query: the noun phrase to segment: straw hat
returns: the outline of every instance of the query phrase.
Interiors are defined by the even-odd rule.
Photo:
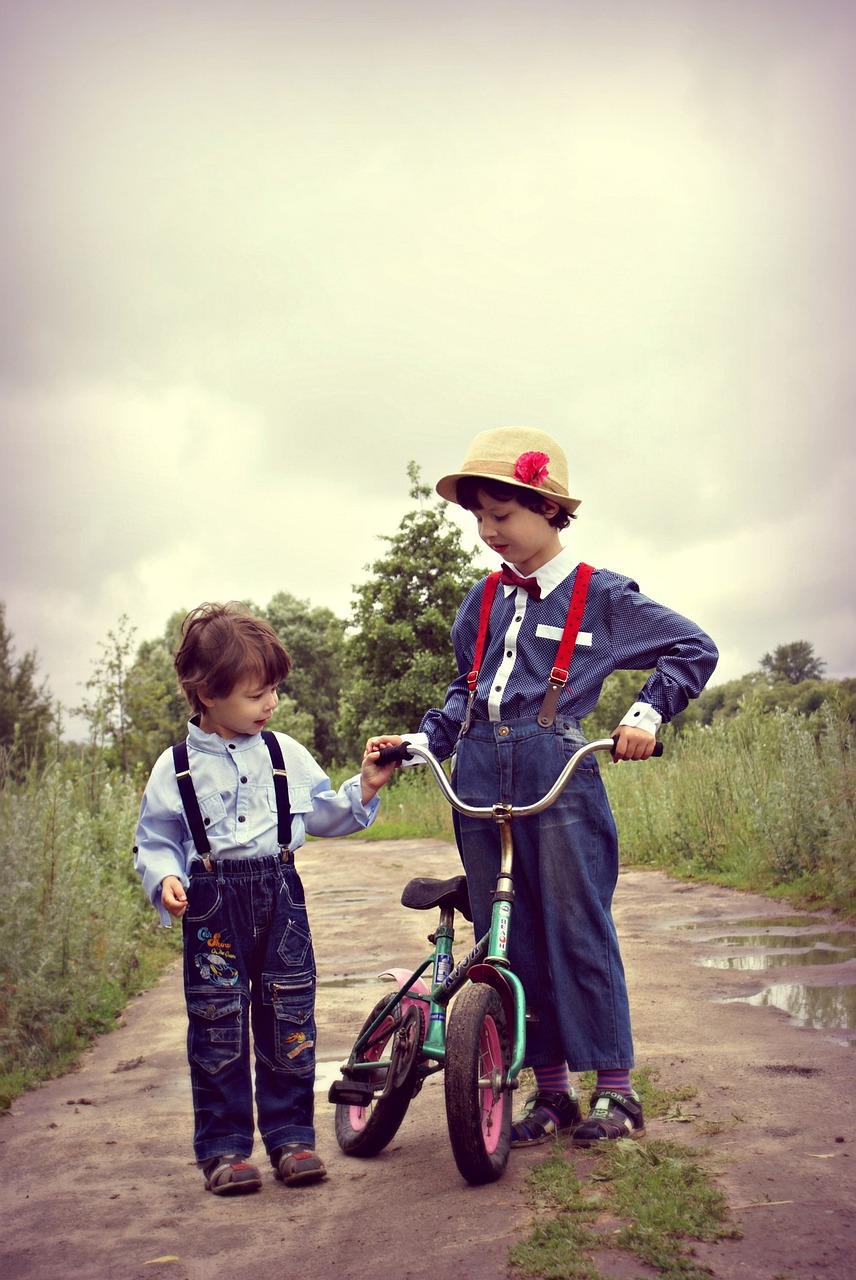
[[[512,486],[536,490],[572,514],[580,504],[580,500],[569,497],[567,463],[563,450],[553,437],[538,429],[512,426],[480,432],[473,440],[459,472],[444,477],[436,484],[436,491],[448,501],[457,503],[457,482],[464,477],[473,476],[499,481]]]

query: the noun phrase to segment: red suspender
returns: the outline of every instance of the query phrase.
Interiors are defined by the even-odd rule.
[[[581,563],[577,569],[563,634],[558,647],[547,690],[537,718],[539,724],[546,727],[554,721],[559,698],[568,680],[570,663],[582,622],[589,585],[594,570],[593,566]],[[486,579],[482,597],[477,638],[472,669],[466,676],[469,694],[465,719],[461,729],[461,737],[467,732],[470,723],[472,707],[475,698],[479,672],[487,637],[489,617],[502,572],[496,571]]]
[[[581,563],[577,569],[562,638],[558,647],[547,690],[537,718],[539,724],[545,727],[549,726],[555,718],[558,699],[568,680],[570,664],[584,614],[585,604],[590,581],[594,570],[593,566]]]
[[[466,733],[470,724],[472,707],[475,699],[479,672],[487,637],[489,617],[491,610],[502,575],[501,571],[494,571],[485,581],[481,603],[478,630],[472,668],[466,677],[469,693],[465,718],[460,732],[460,736]]]

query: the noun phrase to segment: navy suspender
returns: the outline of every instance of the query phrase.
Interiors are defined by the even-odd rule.
[[[185,740],[172,747],[177,784],[196,850],[204,860],[208,860],[210,845],[189,768],[187,741]],[[262,736],[271,758],[274,786],[277,808],[277,838],[280,849],[287,850],[291,839],[291,815],[287,775],[280,745],[272,731],[262,731]]]
[[[284,850],[288,849],[292,834],[291,812],[286,769],[280,745],[273,731],[263,730],[261,735],[268,749],[271,758],[278,817],[278,846]]]

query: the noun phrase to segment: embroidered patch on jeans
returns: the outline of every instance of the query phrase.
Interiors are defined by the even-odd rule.
[[[293,1045],[293,1048],[288,1049],[286,1056],[292,1060],[298,1057],[303,1053],[314,1048],[314,1043],[302,1031],[298,1031],[287,1037],[283,1041],[283,1047]]]

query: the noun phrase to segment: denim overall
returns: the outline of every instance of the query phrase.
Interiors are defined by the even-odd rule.
[[[625,977],[611,907],[619,866],[617,831],[595,756],[586,756],[560,798],[540,815],[512,820],[514,897],[508,961],[523,982],[529,1013],[525,1066],[536,1067],[566,1061],[571,1071],[630,1068],[633,1064],[633,1045]],[[456,747],[453,786],[464,802],[479,807],[502,803],[528,805],[544,797],[568,760],[586,740],[576,719],[554,715],[559,693],[554,677],[563,685],[585,604],[586,581],[575,609],[573,600],[557,658],[548,692],[538,717],[492,721],[467,717]],[[456,837],[468,882],[476,938],[489,929],[493,891],[500,866],[500,831],[494,819],[471,819],[454,813]],[[474,692],[485,639],[480,632],[469,685]]]
[[[184,771],[180,754],[175,765],[183,802],[199,856],[191,863],[188,907],[182,921],[184,945],[184,985],[188,1016],[188,1049],[194,1113],[194,1151],[198,1162],[219,1155],[250,1156],[254,1137],[253,1088],[250,1059],[250,1030],[255,1058],[255,1095],[259,1129],[268,1154],[287,1143],[314,1144],[315,1006],[316,971],[303,887],[287,845],[291,826],[284,767],[275,736],[265,733],[264,738],[272,755],[277,799],[280,850],[266,857],[209,859],[209,848],[187,768],[185,743]]]

